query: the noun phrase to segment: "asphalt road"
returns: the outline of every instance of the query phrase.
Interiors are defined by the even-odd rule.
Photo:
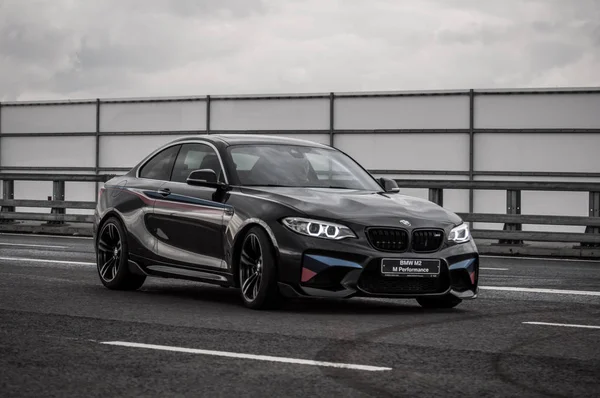
[[[324,396],[380,397],[453,396],[554,396],[585,397],[600,396],[600,262],[559,261],[526,259],[482,258],[481,297],[449,311],[422,310],[413,300],[319,300],[291,301],[278,311],[258,312],[243,308],[236,290],[173,280],[148,279],[141,291],[117,292],[106,290],[98,281],[90,239],[0,235],[0,396],[112,396],[255,396],[259,397]]]

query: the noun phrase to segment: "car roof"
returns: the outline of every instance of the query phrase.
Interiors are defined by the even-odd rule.
[[[222,143],[229,147],[231,145],[248,144],[256,145],[263,144],[298,145],[331,149],[331,147],[317,142],[289,137],[283,137],[280,135],[253,134],[218,134],[200,135],[184,137],[172,142],[182,142],[198,140],[199,139],[214,143]]]

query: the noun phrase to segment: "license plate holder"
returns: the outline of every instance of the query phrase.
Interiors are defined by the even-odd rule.
[[[396,277],[436,277],[440,274],[441,260],[437,259],[418,259],[396,258],[383,258],[381,261],[381,273],[383,276]]]

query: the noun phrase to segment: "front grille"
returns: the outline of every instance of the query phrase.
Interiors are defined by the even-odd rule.
[[[367,230],[367,236],[372,246],[378,250],[394,252],[403,252],[407,250],[409,241],[408,234],[405,230],[392,228],[371,228]]]
[[[392,277],[380,275],[380,260],[375,260],[368,265],[362,273],[357,284],[360,289],[368,293],[375,294],[396,294],[401,295],[443,293],[450,287],[450,281],[448,271],[446,266],[442,265],[440,274],[436,277]]]
[[[412,251],[417,252],[433,252],[438,250],[441,246],[443,242],[444,238],[444,233],[442,230],[434,229],[429,229],[425,230],[417,230],[413,232],[412,239]]]

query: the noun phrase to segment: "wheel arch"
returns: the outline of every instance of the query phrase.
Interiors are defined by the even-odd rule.
[[[257,227],[263,230],[267,235],[270,240],[272,253],[277,262],[276,272],[278,271],[279,255],[279,247],[275,235],[269,226],[263,221],[259,219],[248,219],[240,228],[236,234],[233,242],[231,254],[231,263],[234,287],[240,287],[239,282],[237,277],[239,269],[239,259],[243,242],[245,237],[252,228]]]
[[[125,223],[122,217],[116,210],[112,209],[105,213],[102,217],[98,223],[97,229],[97,233],[95,234],[94,241],[94,249],[97,250],[97,242],[102,228],[108,219],[115,217],[121,224],[125,232],[125,238],[128,244],[129,242],[128,231],[126,227]]]

